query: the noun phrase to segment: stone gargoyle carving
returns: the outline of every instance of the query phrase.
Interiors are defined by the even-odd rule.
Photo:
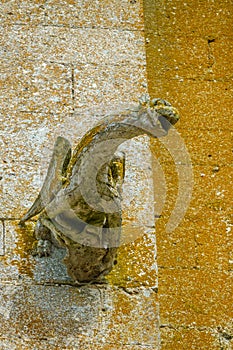
[[[66,248],[67,254],[64,260],[69,274],[77,283],[84,283],[99,282],[105,275],[109,273],[116,262],[117,249],[120,243],[122,217],[121,212],[121,191],[124,178],[125,161],[123,153],[118,151],[118,146],[125,141],[140,135],[146,134],[152,137],[161,137],[166,135],[170,127],[179,120],[178,112],[167,101],[157,98],[151,99],[145,94],[139,101],[139,106],[105,118],[85,134],[72,153],[71,146],[68,140],[59,136],[56,141],[46,177],[40,193],[32,206],[20,221],[21,225],[26,221],[40,213],[35,229],[35,235],[38,241],[36,252],[39,256],[49,256],[52,243]]]

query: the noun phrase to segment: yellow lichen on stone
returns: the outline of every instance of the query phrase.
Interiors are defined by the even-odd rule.
[[[26,275],[29,277],[33,278],[33,272],[35,265],[35,261],[33,261],[33,257],[31,256],[33,248],[35,242],[35,238],[33,233],[34,231],[34,224],[32,223],[28,223],[28,224],[22,227],[17,225],[15,227],[16,235],[17,233],[15,245],[16,243],[16,246],[12,253],[14,258],[10,261],[12,265],[17,267],[20,276],[21,275]]]
[[[154,238],[152,233],[150,237],[144,234],[133,242],[120,246],[117,255],[117,263],[112,271],[106,278],[110,284],[118,286],[127,287],[137,287],[142,286],[149,287],[153,287],[157,286],[157,268],[155,258],[155,235]]]
[[[157,222],[156,229],[159,283],[158,292],[160,304],[161,334],[161,349],[186,349],[192,347],[196,349],[230,349],[232,345],[232,268],[231,220],[232,216],[232,183],[233,179],[232,164],[232,64],[229,60],[232,49],[231,35],[232,5],[231,1],[219,2],[220,1],[206,2],[193,0],[186,2],[175,0],[156,1],[146,0],[144,4],[148,83],[150,96],[162,96],[178,108],[181,118],[176,128],[184,142],[190,155],[194,179],[193,193],[187,212],[179,226],[171,232],[166,232],[166,225],[176,200],[179,188],[179,173],[175,174],[178,165],[156,141],[151,141],[153,154],[160,163],[166,182],[167,193],[161,217]],[[220,327],[227,329],[224,337],[221,333]],[[154,179],[156,192],[156,172]],[[185,169],[186,164],[181,164]]]

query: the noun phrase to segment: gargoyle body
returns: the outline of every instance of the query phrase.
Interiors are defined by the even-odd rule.
[[[67,248],[67,255],[64,260],[69,274],[74,280],[80,283],[86,283],[100,281],[102,277],[109,273],[116,262],[116,255],[120,242],[122,217],[121,212],[121,191],[124,178],[125,162],[124,154],[118,151],[118,146],[127,140],[140,135],[146,134],[152,137],[161,137],[166,135],[170,127],[178,121],[179,117],[177,111],[167,101],[160,99],[150,99],[144,95],[137,108],[125,110],[121,113],[109,115],[91,129],[81,140],[72,153],[69,141],[62,137],[57,138],[45,181],[37,198],[32,206],[21,220],[21,224],[40,213],[35,230],[35,235],[38,240],[37,255],[42,256],[49,255],[51,243]]]

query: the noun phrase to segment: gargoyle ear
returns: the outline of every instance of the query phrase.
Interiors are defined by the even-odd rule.
[[[139,105],[142,106],[144,106],[149,105],[150,99],[150,98],[149,94],[144,94],[142,95],[141,95],[138,101],[139,101]]]

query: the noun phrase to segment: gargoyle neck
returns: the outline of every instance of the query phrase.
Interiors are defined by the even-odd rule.
[[[165,129],[164,130],[159,119],[159,115],[156,111],[142,107],[134,110],[127,110],[119,114],[110,116],[106,118],[87,133],[81,140],[75,149],[71,162],[70,172],[71,178],[76,173],[80,167],[87,166],[87,162],[91,163],[95,166],[104,162],[109,162],[120,145],[127,140],[145,134],[155,137],[163,136],[167,133]]]
[[[113,154],[115,151],[115,147],[117,147],[126,140],[145,133],[145,131],[136,124],[139,118],[137,109],[134,111],[125,111],[121,114],[113,115],[103,119],[103,120],[92,128],[81,140],[74,151],[74,156],[80,154],[88,149],[94,148],[98,144],[102,142],[114,140],[111,146],[110,142],[109,144],[110,150],[108,151],[113,150]]]

